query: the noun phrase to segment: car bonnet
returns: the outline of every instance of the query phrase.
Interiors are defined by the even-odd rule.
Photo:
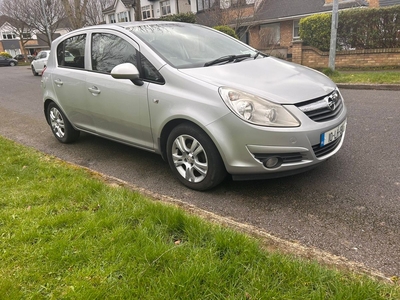
[[[334,90],[336,86],[329,78],[321,73],[306,67],[270,57],[260,59],[252,60],[249,59],[241,62],[197,68],[187,69],[179,69],[182,73],[217,86],[224,86],[233,88],[262,97],[271,101],[282,104],[294,104],[326,95]]]

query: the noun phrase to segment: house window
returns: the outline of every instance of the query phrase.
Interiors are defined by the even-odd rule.
[[[280,43],[280,23],[272,23],[270,24],[266,24],[260,25],[260,39],[261,45],[265,47],[268,46],[272,45],[276,45]]]
[[[299,21],[301,20],[294,20],[293,23],[293,39],[296,40],[294,39],[298,39],[300,38],[299,29],[300,25],[299,27]]]
[[[210,8],[214,5],[215,1],[216,0],[198,0],[197,3],[197,11],[199,11],[206,10]],[[230,2],[230,0],[226,0],[228,1],[221,1],[220,5],[222,9],[223,8],[228,8],[224,5],[228,5],[229,8]]]
[[[162,1],[164,2],[160,2],[161,6],[161,10],[162,16],[171,14],[171,10],[170,1]]]
[[[154,14],[153,5],[146,5],[148,6],[143,6],[142,9],[142,19],[144,20],[149,19],[154,17]]]
[[[26,32],[22,33],[22,38],[26,40],[28,39],[32,39],[32,35],[31,32]]]
[[[110,23],[116,23],[115,15],[114,14],[110,14],[109,17]]]
[[[118,22],[129,22],[130,20],[130,16],[128,11],[123,11],[125,12],[118,13]]]
[[[12,32],[4,32],[3,31],[2,36],[4,40],[9,39],[16,39],[16,34]]]

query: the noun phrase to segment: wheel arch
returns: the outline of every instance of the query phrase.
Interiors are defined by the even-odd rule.
[[[168,137],[173,129],[179,125],[184,123],[189,124],[195,127],[205,133],[211,140],[214,144],[222,159],[224,161],[223,157],[218,146],[210,135],[209,133],[196,123],[190,120],[179,118],[181,119],[177,119],[171,120],[165,124],[162,130],[158,141],[160,153],[162,157],[166,162],[167,160],[167,143]]]
[[[48,107],[50,104],[50,103],[54,102],[54,101],[50,99],[46,99],[44,103],[44,114],[47,122],[50,126],[50,122],[47,115],[47,111]]]

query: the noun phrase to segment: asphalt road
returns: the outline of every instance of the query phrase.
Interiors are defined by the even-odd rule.
[[[280,179],[257,181],[234,182],[229,179],[210,192],[196,192],[183,187],[172,175],[167,164],[158,155],[115,143],[83,133],[78,142],[70,145],[59,144],[53,136],[43,116],[40,83],[41,77],[34,77],[28,67],[0,67],[0,135],[44,152],[123,180],[146,190],[178,199],[207,211],[260,228],[275,236],[310,247],[314,247],[365,265],[388,276],[400,276],[400,91],[342,90],[348,110],[348,124],[345,143],[339,153],[319,167],[307,173]]]

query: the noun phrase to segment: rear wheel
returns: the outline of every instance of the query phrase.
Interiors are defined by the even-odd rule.
[[[74,129],[64,114],[54,102],[49,104],[47,111],[47,118],[51,127],[52,131],[54,135],[60,142],[65,143],[70,143],[76,141],[79,137],[80,131]]]
[[[33,65],[31,67],[32,72],[34,76],[38,76],[38,74],[35,69]]]
[[[227,173],[221,157],[215,145],[205,132],[198,128],[190,124],[181,124],[172,130],[167,141],[167,156],[169,164],[173,172],[182,183],[188,187],[195,190],[207,190],[217,185],[223,181]]]

